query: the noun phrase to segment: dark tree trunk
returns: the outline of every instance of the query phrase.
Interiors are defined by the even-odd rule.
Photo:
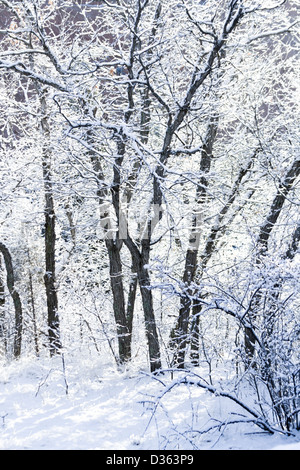
[[[159,340],[157,330],[155,316],[153,306],[153,296],[152,294],[150,277],[147,265],[149,261],[150,251],[150,245],[147,241],[146,249],[142,249],[138,266],[137,272],[140,288],[142,300],[144,314],[146,335],[147,339],[151,372],[155,372],[161,369],[161,364]]]
[[[256,264],[259,266],[262,262],[263,258],[267,255],[268,249],[268,243],[275,224],[276,224],[288,195],[293,186],[296,179],[300,174],[300,160],[296,160],[287,172],[284,178],[280,183],[275,197],[274,198],[268,215],[264,223],[261,227],[257,240],[257,251]],[[245,328],[245,335],[244,339],[246,359],[246,365],[249,366],[253,360],[255,352],[255,339],[253,335],[253,329]],[[247,321],[253,326],[258,315],[261,303],[261,292],[259,289],[252,300],[252,305],[248,310]],[[292,256],[293,250],[293,246],[297,246],[299,233],[296,229],[294,234],[293,241],[286,255],[286,257]]]
[[[207,78],[212,74],[213,66],[217,58],[223,57],[227,37],[235,28],[243,16],[243,10],[242,5],[233,2],[223,28],[223,35],[221,39],[216,36],[211,50],[207,57],[206,65],[199,74],[199,67],[195,67],[191,82],[181,106],[177,110],[175,114],[171,112],[168,106],[163,101],[161,103],[168,113],[169,119],[160,156],[160,160],[155,172],[153,184],[153,203],[158,206],[161,206],[163,198],[163,192],[161,183],[164,179],[165,171],[165,167],[171,153],[171,146],[174,136],[190,109],[192,101],[195,95]],[[172,330],[170,345],[175,347],[174,363],[178,367],[183,368],[187,337],[188,320],[190,312],[191,303],[189,298],[190,294],[189,286],[192,282],[197,265],[197,256],[199,245],[199,232],[196,227],[189,240],[193,244],[192,249],[188,249],[183,278],[187,280],[186,289],[181,298],[181,303],[177,327]],[[212,148],[217,128],[216,122],[211,122],[209,126],[207,138],[202,150],[201,163],[203,167],[202,171],[208,171],[210,166]],[[202,189],[206,195],[206,179],[204,175],[203,181],[200,180],[197,190],[198,203],[203,199]],[[197,218],[195,215],[194,220],[197,228]],[[213,243],[215,245],[216,231]],[[196,234],[196,244],[194,240]]]
[[[175,349],[173,361],[173,365],[179,368],[184,368],[186,348],[189,340],[190,311],[192,304],[191,297],[193,293],[191,288],[191,284],[194,280],[198,264],[198,254],[199,248],[201,227],[199,214],[202,206],[206,201],[208,181],[206,175],[210,170],[212,158],[213,146],[216,136],[217,131],[218,119],[213,119],[208,127],[205,141],[201,152],[200,167],[199,169],[202,175],[199,179],[199,183],[196,190],[195,205],[192,223],[192,228],[189,240],[189,247],[186,253],[185,265],[183,277],[183,282],[186,288],[182,295],[180,302],[179,316],[176,326],[172,332],[170,346]]]
[[[0,349],[0,353],[2,353],[2,351],[5,355],[7,352],[7,332],[5,316],[5,286],[3,278],[2,264],[0,258],[0,340],[3,344]]]
[[[202,309],[202,305],[199,301],[195,303],[194,304],[192,309],[191,332],[191,363],[195,366],[199,366],[200,356],[200,314]]]
[[[49,213],[46,207],[45,216],[45,265],[46,271],[44,277],[44,281],[46,290],[48,321],[48,327],[49,345],[50,355],[52,356],[59,352],[61,347],[60,336],[58,310],[58,301],[55,282],[55,221],[54,214],[51,210]]]
[[[131,359],[131,346],[132,326],[131,313],[130,308],[134,308],[134,302],[132,298],[130,301],[132,306],[128,308],[128,312],[126,313],[122,267],[121,252],[123,241],[119,237],[119,233],[115,235],[111,230],[110,214],[108,206],[106,202],[109,196],[108,190],[103,186],[104,176],[100,160],[93,149],[95,144],[92,132],[87,132],[87,141],[90,147],[89,152],[90,157],[94,170],[97,175],[97,182],[98,184],[97,195],[100,207],[100,222],[105,234],[105,244],[108,254],[110,279],[113,301],[113,314],[117,329],[118,347],[118,360],[121,365],[127,362]],[[111,192],[112,201],[118,218],[120,218],[120,203],[119,198],[120,174],[120,169],[118,165],[122,163],[122,156],[118,157],[115,162],[114,171],[114,179]],[[119,153],[124,154],[125,150],[120,140],[118,143]]]
[[[0,243],[0,251],[3,256],[5,264],[7,276],[7,286],[10,294],[13,300],[15,312],[15,320],[14,343],[14,355],[17,359],[21,354],[22,333],[23,323],[22,306],[19,294],[18,293],[15,288],[15,282],[14,273],[11,255],[7,247],[2,243]]]
[[[130,343],[131,345],[132,337],[133,325],[134,311],[137,289],[138,282],[138,278],[137,274],[133,268],[132,267],[131,279],[130,277],[129,285],[129,289],[127,303],[127,308],[126,315],[127,325]]]
[[[56,262],[55,257],[56,253],[55,249],[56,239],[55,224],[56,220],[54,206],[53,189],[52,185],[51,164],[50,137],[50,130],[47,115],[47,108],[45,96],[40,92],[40,100],[43,113],[41,124],[44,139],[44,143],[42,157],[42,162],[45,202],[44,214],[45,220],[45,270],[44,281],[45,285],[47,302],[48,322],[49,352],[51,356],[58,354],[61,348],[60,329],[58,311],[58,301],[56,283]]]
[[[146,335],[149,355],[150,367],[151,372],[157,372],[161,367],[161,361],[159,341],[153,305],[153,299],[150,276],[148,268],[151,247],[150,236],[146,239],[142,240],[141,247],[138,247],[129,236],[124,241],[132,257],[132,271],[136,274],[140,289],[144,316]],[[134,292],[136,288],[136,285],[133,281],[132,286]],[[150,229],[151,223],[148,224],[148,236]]]
[[[116,323],[118,339],[119,357],[120,363],[125,363],[131,359],[131,328],[128,324],[125,311],[125,305],[122,269],[122,264],[120,254],[120,241],[107,240],[106,245],[108,252],[110,264],[110,277],[113,299],[113,308],[115,321]]]
[[[252,163],[257,152],[256,150],[246,166],[241,169],[226,203],[219,213],[218,222],[211,230],[204,248],[199,260],[198,259],[200,228],[194,229],[190,236],[190,244],[193,246],[187,250],[185,267],[183,279],[186,288],[182,295],[180,302],[180,309],[177,323],[171,334],[170,346],[175,348],[174,361],[174,365],[179,368],[184,368],[185,356],[187,343],[191,335],[193,344],[194,363],[195,361],[195,349],[197,342],[197,337],[193,341],[192,334],[197,335],[197,318],[192,318],[191,325],[196,327],[189,333],[190,311],[194,301],[193,315],[199,317],[201,310],[201,299],[203,299],[203,293],[194,291],[196,290],[190,286],[195,280],[196,272],[198,268],[197,276],[201,278],[202,273],[215,251],[216,245],[227,226],[224,219],[235,200],[239,190],[241,182],[251,167]],[[205,193],[201,192],[201,199],[198,194],[197,202],[199,206],[204,199]],[[203,176],[201,188],[207,188],[203,184]],[[213,142],[211,140],[211,152]],[[194,221],[194,227],[198,224]]]
[[[29,270],[29,284],[30,296],[30,300],[32,311],[33,328],[34,340],[36,356],[39,356],[39,352],[38,333],[37,325],[36,312],[35,302],[34,298],[33,281],[31,272]]]

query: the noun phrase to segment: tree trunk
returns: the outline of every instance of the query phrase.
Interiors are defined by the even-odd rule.
[[[0,340],[2,344],[0,344],[0,355],[2,354],[6,355],[7,351],[7,332],[5,314],[5,287],[3,279],[3,272],[1,264],[1,258],[0,261]]]
[[[185,366],[185,358],[187,345],[189,341],[189,332],[190,310],[192,303],[192,289],[189,287],[194,278],[197,264],[197,260],[198,250],[188,250],[186,256],[186,261],[183,279],[184,284],[187,286],[180,299],[180,305],[179,314],[176,326],[172,331],[170,345],[174,351],[174,356],[172,362],[173,367],[184,368]]]
[[[256,150],[245,166],[240,169],[239,173],[226,203],[220,211],[216,224],[212,227],[199,261],[198,258],[200,231],[200,227],[194,223],[194,227],[198,227],[197,230],[193,229],[190,238],[190,244],[192,247],[187,250],[185,268],[183,277],[183,281],[186,286],[186,288],[182,295],[179,315],[176,327],[172,330],[170,345],[173,349],[175,344],[174,365],[177,367],[184,368],[185,355],[187,343],[190,334],[188,329],[190,318],[190,310],[193,303],[191,300],[192,296],[197,297],[194,301],[196,309],[192,312],[199,317],[201,310],[201,299],[203,294],[194,291],[190,286],[194,282],[197,269],[198,269],[197,275],[201,279],[202,273],[215,251],[216,245],[228,224],[224,223],[224,219],[235,200],[238,194],[241,182],[251,167],[257,152]],[[204,194],[203,193],[201,198],[196,199],[198,204],[202,203]],[[198,320],[192,319],[192,324],[196,325]],[[195,346],[198,340],[195,338],[193,347],[195,352]],[[196,334],[198,328],[195,328],[191,334]]]
[[[136,274],[140,289],[145,323],[146,337],[147,338],[150,366],[151,372],[155,372],[161,369],[161,361],[159,341],[153,305],[153,299],[150,276],[148,266],[150,255],[151,246],[150,237],[143,239],[139,248],[135,242],[134,243],[129,234],[124,242],[130,252],[132,260],[132,271]],[[151,222],[148,223],[148,236],[151,226]],[[132,283],[132,289],[136,290],[136,284]]]
[[[199,366],[200,356],[200,316],[202,308],[202,304],[199,301],[193,304],[192,310],[191,331],[191,363],[195,366]]]
[[[15,288],[15,284],[14,273],[11,255],[7,247],[2,243],[0,243],[0,251],[3,256],[5,264],[7,276],[7,286],[10,294],[13,300],[15,312],[15,320],[14,343],[14,357],[16,358],[20,357],[21,353],[22,334],[23,322],[22,306],[19,294],[18,293]]]
[[[185,265],[183,277],[183,282],[186,287],[180,300],[180,304],[179,315],[176,327],[172,330],[170,346],[175,349],[173,363],[177,368],[184,368],[186,350],[189,334],[190,311],[192,304],[191,297],[193,293],[190,287],[194,279],[197,268],[201,226],[199,226],[201,214],[201,206],[206,202],[208,181],[205,175],[209,173],[211,165],[213,147],[216,137],[218,122],[218,118],[213,118],[208,126],[205,141],[201,152],[200,165],[199,169],[202,175],[199,179],[199,183],[196,190],[195,205],[192,223],[192,228],[189,240],[189,247],[186,253]]]
[[[161,207],[163,196],[161,182],[164,178],[165,172],[165,167],[171,153],[171,143],[177,131],[190,109],[192,101],[195,95],[207,78],[212,75],[213,66],[216,59],[223,56],[227,37],[236,27],[243,15],[243,10],[242,5],[235,2],[229,8],[229,13],[225,21],[222,38],[215,37],[210,53],[208,54],[206,64],[200,74],[197,64],[195,67],[191,82],[181,106],[177,110],[175,114],[171,113],[169,108],[165,106],[169,116],[168,125],[165,134],[159,162],[156,169],[153,184],[153,203]],[[189,299],[190,292],[188,288],[193,279],[196,267],[197,254],[199,247],[199,228],[197,232],[197,217],[194,217],[196,230],[191,235],[190,240],[193,244],[192,251],[195,251],[196,256],[191,255],[189,247],[186,258],[185,269],[183,277],[187,279],[187,287],[186,291],[181,298],[181,303],[178,321],[181,331],[176,331],[176,326],[171,333],[171,339],[170,343],[173,347],[175,341],[175,348],[180,350],[175,352],[174,360],[177,367],[184,368],[184,363],[185,349],[187,334],[188,321],[191,303]],[[217,127],[213,119],[209,125],[206,140],[202,149],[201,162],[200,166],[203,165],[202,171],[209,171],[211,160],[212,147],[216,133]],[[206,178],[202,177],[197,189],[198,204],[203,198],[202,189],[206,195]],[[180,339],[180,334],[184,335],[182,341]],[[194,237],[196,233],[196,244]],[[216,237],[217,231],[214,238],[213,243]],[[188,258],[193,258],[191,262]],[[228,209],[225,210],[224,216]]]
[[[129,282],[129,289],[127,303],[126,319],[130,344],[131,346],[132,338],[133,326],[134,310],[136,298],[137,289],[138,281],[138,277],[136,272],[132,266],[132,271],[131,276]]]
[[[108,252],[110,264],[110,277],[113,299],[113,309],[117,330],[119,354],[119,360],[121,364],[128,362],[131,358],[131,331],[132,326],[129,326],[126,318],[124,292],[122,274],[122,264],[120,254],[120,241],[106,240],[106,245]]]
[[[268,251],[268,243],[274,227],[279,217],[285,201],[296,180],[300,173],[300,160],[295,160],[279,185],[276,195],[273,200],[269,213],[264,223],[261,227],[257,240],[257,249],[256,264],[257,266],[261,265],[263,259],[266,255]],[[246,359],[246,366],[249,366],[253,360],[255,352],[255,339],[253,336],[253,329],[245,328],[244,338]],[[252,325],[254,324],[259,313],[261,301],[261,292],[259,289],[253,298],[251,308],[248,309],[247,321]],[[293,243],[297,243],[298,232],[296,230]],[[286,256],[289,257],[288,252]],[[292,244],[290,248],[292,250]]]
[[[56,262],[55,258],[56,252],[55,248],[56,238],[55,225],[56,219],[54,207],[53,189],[52,185],[50,139],[50,129],[47,117],[47,106],[45,96],[40,92],[39,94],[43,116],[41,120],[41,127],[43,132],[44,140],[42,155],[42,165],[44,186],[45,204],[44,212],[45,222],[45,270],[44,281],[45,285],[47,302],[48,322],[49,352],[51,356],[58,354],[61,348],[60,329],[58,311],[58,301],[56,283]]]
[[[142,300],[144,314],[146,334],[147,339],[151,372],[155,372],[161,369],[161,364],[159,340],[157,330],[155,316],[153,306],[153,296],[152,294],[150,277],[147,265],[149,261],[150,251],[150,244],[147,242],[147,246],[143,248],[140,257],[140,261],[138,265],[137,273],[138,277]]]
[[[36,314],[35,300],[34,299],[33,281],[31,272],[29,270],[29,282],[30,296],[30,300],[32,311],[33,331],[34,336],[34,340],[36,356],[39,357],[39,353],[38,332]]]
[[[100,222],[105,234],[105,245],[107,250],[109,261],[110,282],[112,291],[113,303],[113,314],[117,329],[118,350],[119,354],[118,360],[122,365],[131,359],[131,349],[132,321],[128,320],[126,312],[122,269],[121,250],[123,242],[119,237],[119,234],[114,235],[111,230],[110,216],[108,198],[110,195],[107,189],[103,186],[104,176],[100,160],[93,149],[95,144],[93,135],[90,130],[87,134],[87,141],[90,147],[88,152],[95,172],[97,176],[97,181],[98,187],[97,192],[97,196],[100,208]],[[114,176],[114,182],[111,194],[114,203],[116,207],[116,214],[120,217],[119,194],[119,169],[115,167]],[[128,309],[129,318],[133,314]],[[131,298],[132,309],[135,304]],[[119,151],[124,151],[123,146]]]

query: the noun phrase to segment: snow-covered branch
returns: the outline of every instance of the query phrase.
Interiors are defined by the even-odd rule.
[[[44,75],[42,75],[28,68],[21,62],[16,62],[0,61],[0,70],[11,70],[16,72],[22,76],[24,76],[44,85],[46,85],[63,92],[68,92],[68,88],[64,85],[55,80]]]

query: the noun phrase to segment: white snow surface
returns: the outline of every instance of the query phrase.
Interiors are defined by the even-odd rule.
[[[65,356],[65,369],[61,357],[39,359],[24,357],[19,360],[0,364],[0,450],[177,450],[300,450],[300,434],[289,438],[278,433],[271,435],[265,434],[252,424],[232,425],[210,433],[199,432],[215,424],[222,416],[224,420],[233,406],[224,399],[211,394],[194,386],[181,385],[174,388],[158,402],[153,399],[159,396],[173,380],[168,373],[155,379],[145,371],[132,367],[123,372],[95,357],[80,357],[74,358]]]

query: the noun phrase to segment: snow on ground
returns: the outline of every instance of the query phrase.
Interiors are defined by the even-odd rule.
[[[247,425],[224,428],[219,432],[201,435],[198,431],[216,423],[215,419],[229,410],[224,409],[224,400],[200,389],[183,385],[175,388],[163,398],[156,408],[153,404],[153,397],[160,395],[164,388],[160,380],[155,380],[146,373],[140,370],[121,372],[95,358],[81,358],[76,360],[65,357],[65,369],[61,358],[44,359],[23,358],[16,362],[0,365],[0,450],[56,450],[60,449],[73,450],[183,450],[200,449],[300,450],[300,436],[289,438],[277,434],[272,436],[259,433],[257,428]],[[168,382],[169,378],[165,375],[161,380]]]

